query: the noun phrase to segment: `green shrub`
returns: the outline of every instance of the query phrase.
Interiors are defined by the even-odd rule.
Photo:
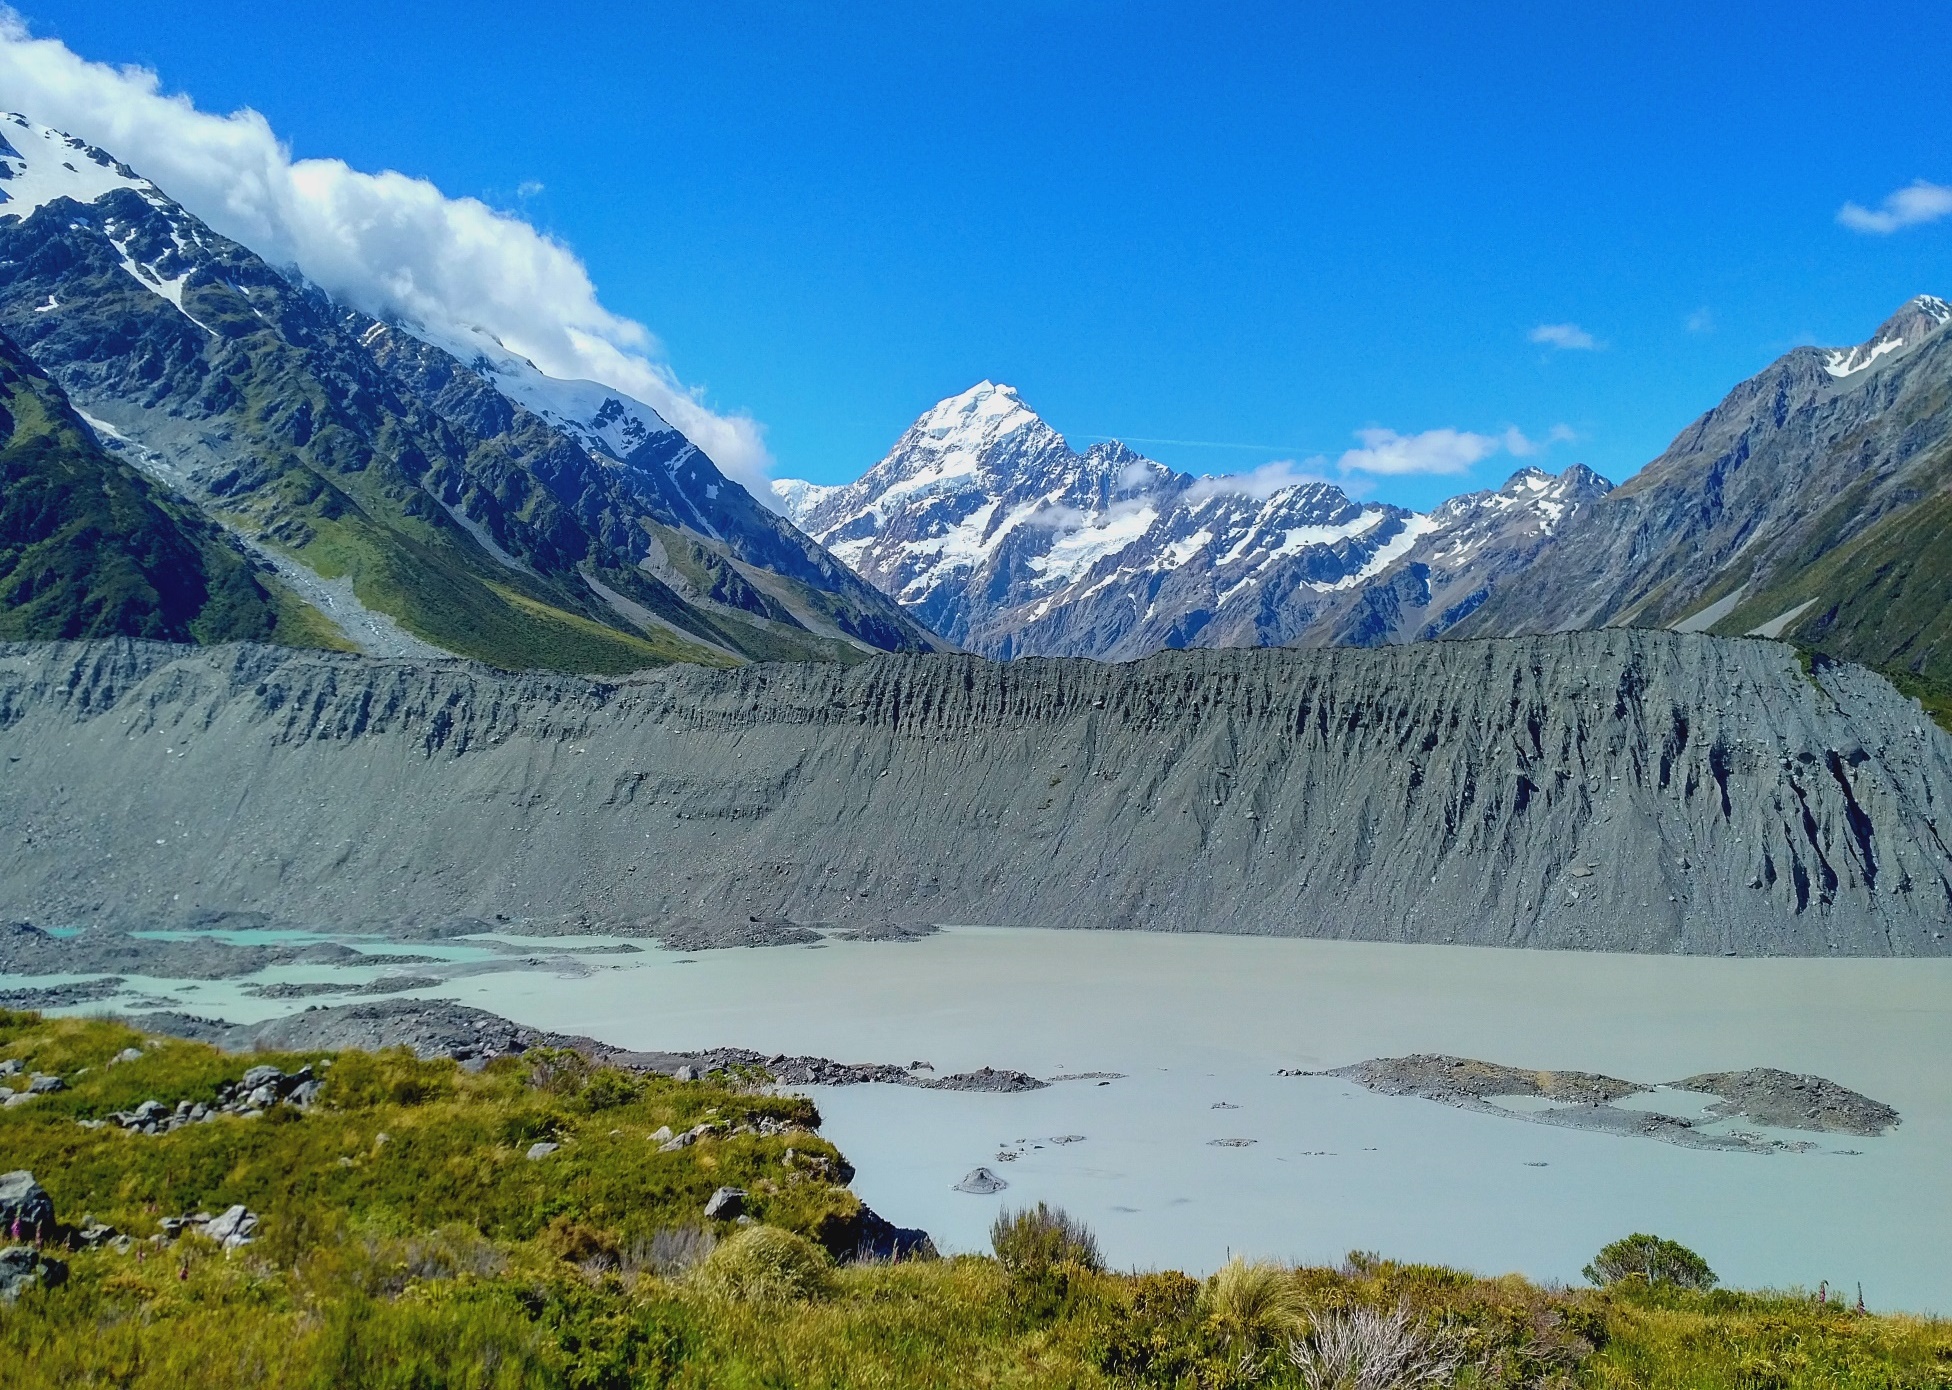
[[[1095,1363],[1118,1383],[1171,1386],[1198,1383],[1204,1340],[1197,1320],[1201,1283],[1175,1270],[1137,1275],[1131,1287],[1131,1300],[1123,1316],[1108,1321],[1096,1349]]]
[[[580,1094],[590,1077],[592,1069],[587,1059],[573,1049],[554,1047],[532,1048],[522,1055],[524,1069],[529,1085],[543,1093],[567,1099],[573,1098]]]
[[[615,1067],[605,1067],[594,1072],[583,1087],[577,1101],[586,1112],[594,1113],[635,1103],[646,1091],[642,1080]]]
[[[1104,1265],[1095,1237],[1085,1225],[1058,1208],[1039,1202],[1035,1208],[1000,1212],[991,1226],[991,1244],[997,1260],[1013,1274],[1025,1274],[1066,1265],[1092,1272],[1102,1272]]]
[[[1606,1245],[1581,1273],[1596,1286],[1607,1287],[1636,1276],[1648,1286],[1666,1284],[1689,1290],[1708,1290],[1718,1282],[1718,1278],[1700,1256],[1679,1243],[1649,1234],[1636,1233]]]
[[[739,1302],[789,1302],[816,1298],[828,1290],[831,1266],[823,1250],[804,1238],[774,1226],[755,1225],[744,1228],[720,1244],[699,1264],[692,1277],[698,1287],[715,1296]]]
[[[456,1064],[446,1059],[419,1060],[408,1047],[400,1047],[372,1053],[349,1052],[338,1055],[321,1088],[321,1102],[333,1108],[343,1110],[367,1109],[382,1105],[417,1106],[454,1097]]]

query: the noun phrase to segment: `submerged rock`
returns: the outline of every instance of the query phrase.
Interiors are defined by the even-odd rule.
[[[992,1195],[1007,1188],[1009,1184],[992,1170],[982,1165],[972,1170],[953,1186],[955,1190],[976,1195]]]

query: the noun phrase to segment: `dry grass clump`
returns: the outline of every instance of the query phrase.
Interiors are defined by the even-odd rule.
[[[712,1295],[740,1302],[797,1302],[819,1297],[828,1290],[832,1267],[825,1252],[803,1237],[773,1226],[756,1225],[745,1228],[718,1245],[696,1268],[690,1279],[698,1288]]]
[[[627,1274],[647,1273],[666,1278],[686,1276],[712,1253],[718,1242],[713,1232],[696,1222],[680,1226],[660,1228],[647,1236],[635,1236],[627,1242],[620,1253],[620,1270]]]
[[[1237,1256],[1208,1280],[1200,1295],[1200,1308],[1207,1326],[1231,1356],[1252,1356],[1265,1345],[1299,1330],[1305,1311],[1299,1290],[1288,1267],[1269,1262],[1248,1262]]]
[[[1309,1338],[1289,1341],[1286,1355],[1307,1390],[1413,1390],[1450,1384],[1465,1360],[1463,1345],[1456,1337],[1420,1325],[1405,1302],[1387,1312],[1363,1306],[1315,1315]]]

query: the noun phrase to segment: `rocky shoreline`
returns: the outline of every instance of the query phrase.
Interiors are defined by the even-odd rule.
[[[447,1057],[473,1067],[540,1047],[570,1048],[601,1064],[689,1079],[738,1075],[781,1086],[891,1084],[929,1089],[1011,1094],[1043,1089],[1051,1083],[1018,1071],[986,1067],[936,1078],[927,1064],[843,1063],[826,1058],[765,1053],[728,1047],[686,1052],[641,1051],[619,1048],[592,1038],[530,1028],[479,1008],[444,1001],[398,999],[336,1006],[318,1006],[254,1024],[239,1024],[170,1011],[132,1015],[130,1022],[146,1031],[208,1043],[228,1051],[376,1050],[405,1045],[422,1058]]]
[[[1525,1069],[1443,1054],[1417,1054],[1405,1057],[1372,1059],[1324,1071],[1284,1070],[1281,1075],[1339,1077],[1383,1095],[1412,1096],[1460,1108],[1528,1122],[1655,1139],[1688,1147],[1753,1152],[1797,1152],[1817,1147],[1812,1143],[1781,1140],[1737,1130],[1713,1131],[1702,1127],[1724,1120],[1738,1120],[1778,1129],[1878,1137],[1901,1122],[1897,1110],[1824,1078],[1767,1068],[1703,1074],[1667,1083],[1644,1084],[1593,1073]],[[1615,1102],[1661,1089],[1714,1099],[1700,1118],[1622,1107]],[[1524,1111],[1495,1103],[1498,1098],[1528,1098],[1557,1103],[1551,1108]]]

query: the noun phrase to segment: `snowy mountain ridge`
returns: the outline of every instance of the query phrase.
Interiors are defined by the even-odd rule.
[[[85,205],[121,187],[135,190],[154,202],[165,197],[154,185],[111,156],[80,139],[32,121],[17,112],[0,113],[0,217],[26,217],[56,199],[66,197]]]
[[[1610,486],[1586,469],[1553,475],[1523,469],[1501,490],[1454,499],[1427,516],[1382,503],[1359,503],[1328,482],[1303,478],[1268,488],[1249,478],[1202,478],[1179,472],[1111,440],[1077,453],[1009,387],[986,380],[933,406],[856,483],[829,487],[786,479],[773,484],[777,504],[801,527],[940,634],[989,656],[1078,655],[1122,659],[1165,647],[1352,640],[1398,640],[1428,634],[1422,615],[1434,600],[1462,614],[1475,606],[1462,579],[1542,541],[1569,513]],[[1365,599],[1372,587],[1404,578],[1410,588],[1391,594],[1386,620]]]
[[[1848,377],[1869,367],[1887,354],[1915,346],[1952,320],[1952,306],[1936,296],[1918,295],[1906,303],[1864,343],[1852,348],[1827,350],[1823,354],[1823,369],[1835,378]]]

